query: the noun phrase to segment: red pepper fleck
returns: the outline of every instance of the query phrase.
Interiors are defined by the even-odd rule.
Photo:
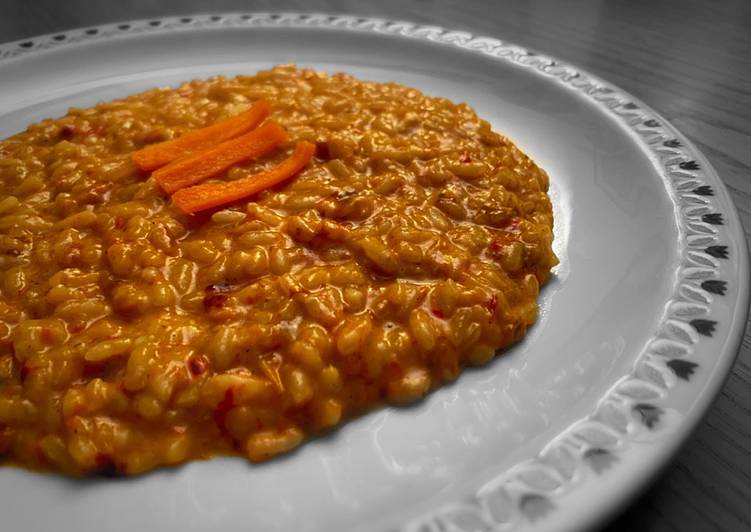
[[[199,376],[205,372],[208,368],[209,362],[206,356],[202,355],[192,356],[188,361],[188,368],[193,376]]]
[[[225,293],[231,290],[231,286],[230,285],[222,283],[208,285],[205,289],[205,296],[203,302],[206,309],[223,307],[229,296]]]
[[[64,140],[68,140],[75,136],[76,132],[76,127],[70,124],[66,124],[60,129],[59,134],[60,138]]]
[[[444,319],[444,314],[442,310],[437,308],[433,308],[432,310],[431,308],[431,313],[438,318],[443,319]]]
[[[502,254],[506,244],[503,240],[499,239],[493,239],[488,246],[488,252],[492,255],[496,256]]]
[[[125,217],[121,216],[117,216],[115,219],[115,228],[118,229],[124,229],[127,223],[127,219]]]
[[[485,304],[486,308],[490,311],[492,317],[493,316],[494,316],[496,311],[498,302],[498,298],[496,294],[493,294]]]
[[[318,159],[322,160],[327,161],[331,159],[330,147],[328,142],[324,141],[317,141],[316,144],[316,149],[315,154]]]
[[[31,373],[33,369],[25,364],[23,364],[20,370],[20,379],[22,383],[26,380]]]
[[[460,162],[465,163],[470,163],[472,160],[470,155],[468,151],[464,149],[464,151],[460,157]]]
[[[224,294],[213,294],[204,296],[204,307],[208,309],[211,308],[222,308],[227,300],[228,296]]]
[[[228,413],[234,406],[234,396],[233,391],[230,387],[225,393],[224,397],[217,406],[214,412],[213,416],[215,424],[224,432],[226,432],[226,418]]]

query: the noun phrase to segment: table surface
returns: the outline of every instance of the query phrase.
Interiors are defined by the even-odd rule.
[[[705,153],[728,187],[742,218],[748,242],[751,228],[751,30],[751,2],[746,0],[711,2],[699,0],[666,0],[658,2],[643,0],[578,0],[571,2],[542,1],[382,0],[375,2],[350,2],[343,0],[202,1],[198,0],[121,0],[113,3],[94,0],[0,0],[0,43],[85,26],[150,17],[229,11],[278,11],[321,12],[401,19],[447,27],[502,39],[560,57],[622,87],[664,115]],[[660,478],[605,529],[609,532],[633,531],[751,530],[751,346],[751,333],[747,327],[739,357],[721,393],[700,427]]]

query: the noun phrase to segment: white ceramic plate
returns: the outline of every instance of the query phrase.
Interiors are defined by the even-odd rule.
[[[248,74],[278,63],[292,62],[330,71],[345,71],[366,79],[398,82],[469,104],[549,171],[556,217],[555,248],[562,262],[541,296],[542,316],[524,341],[484,368],[471,371],[412,408],[381,410],[350,422],[330,436],[310,442],[292,455],[255,467],[239,459],[216,459],[126,480],[101,479],[77,481],[8,468],[0,469],[0,510],[4,530],[104,531],[109,530],[338,531],[433,530],[575,530],[601,522],[656,473],[701,419],[724,380],[738,349],[748,305],[748,257],[740,224],[728,194],[706,159],[662,117],[620,89],[564,63],[499,41],[433,27],[349,17],[235,14],[142,21],[73,31],[0,46],[0,137],[5,137],[42,118],[63,115],[69,106],[86,106],[152,87],[218,74]]]

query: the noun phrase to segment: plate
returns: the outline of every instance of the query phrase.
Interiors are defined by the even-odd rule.
[[[291,455],[254,467],[239,459],[215,459],[125,480],[77,480],[7,468],[0,469],[0,493],[4,530],[93,530],[294,530],[298,531],[575,530],[595,525],[618,509],[656,474],[696,426],[720,388],[737,352],[748,307],[748,255],[738,217],[724,187],[705,157],[661,116],[619,88],[561,61],[498,40],[408,23],[328,15],[227,14],[142,21],[79,30],[0,45],[0,136],[5,137],[42,118],[63,115],[69,106],[88,106],[149,88],[217,74],[246,74],[287,61],[378,81],[394,81],[469,104],[549,171],[556,219],[555,249],[562,262],[541,295],[541,317],[525,340],[485,367],[473,370],[410,408],[386,408],[351,421],[332,434],[313,440]]]

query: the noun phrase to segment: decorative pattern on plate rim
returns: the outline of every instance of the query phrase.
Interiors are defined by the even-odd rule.
[[[644,438],[658,438],[681,418],[681,411],[663,405],[671,390],[692,379],[701,364],[694,347],[716,333],[720,324],[711,318],[713,301],[730,290],[729,281],[721,279],[721,263],[734,252],[724,240],[723,215],[714,204],[714,192],[691,147],[658,116],[615,87],[558,60],[494,38],[476,37],[469,33],[411,23],[361,17],[283,13],[250,13],[175,17],[113,24],[0,44],[0,60],[83,41],[150,32],[159,32],[202,27],[309,27],[358,30],[398,35],[462,48],[533,69],[580,92],[616,116],[634,132],[657,159],[657,168],[674,203],[681,241],[681,264],[672,294],[654,334],[637,357],[632,372],[617,381],[588,416],[575,422],[548,443],[536,457],[516,465],[479,488],[470,499],[441,507],[406,524],[402,529],[409,532],[509,530],[544,519],[557,509],[556,499],[572,491],[590,475],[606,475],[619,461],[625,449]]]

